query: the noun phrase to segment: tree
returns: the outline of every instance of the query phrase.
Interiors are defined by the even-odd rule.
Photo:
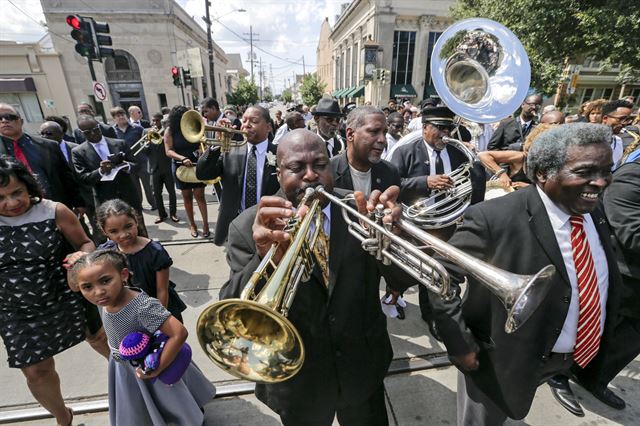
[[[287,88],[288,89],[284,89],[281,95],[281,100],[286,103],[292,102],[293,98],[292,92],[291,90]]]
[[[273,96],[271,88],[268,86],[263,89],[263,101],[267,102],[271,102],[273,100]]]
[[[304,104],[311,106],[314,105],[322,98],[326,85],[319,80],[316,74],[308,74],[304,76],[300,90],[300,93]]]
[[[234,91],[230,94],[227,94],[227,101],[232,104],[240,106],[254,104],[258,102],[258,89],[256,85],[243,77],[240,77],[238,84]]]
[[[640,7],[630,7],[631,2],[624,0],[459,0],[453,11],[453,16],[457,18],[482,17],[494,20],[508,27],[522,42],[531,62],[532,78],[531,86],[548,95],[554,93],[560,80],[565,63],[581,63],[587,56],[601,62],[602,70],[610,69],[614,64],[619,64],[621,70],[618,80],[622,82],[634,74],[631,70],[640,70]]]

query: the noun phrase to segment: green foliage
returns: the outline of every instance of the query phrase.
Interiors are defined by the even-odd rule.
[[[300,93],[304,104],[311,106],[316,104],[323,96],[326,85],[319,80],[316,74],[308,74],[304,76],[302,84],[300,89]]]
[[[640,7],[629,7],[638,3],[625,0],[459,0],[453,11],[453,16],[459,19],[470,17],[481,17],[492,19],[505,25],[520,39],[528,54],[532,71],[532,86],[548,95],[554,93],[561,76],[565,61],[580,63],[587,57],[592,57],[604,64],[621,64],[621,70],[618,80],[629,82],[638,77],[640,66]]]
[[[269,102],[273,101],[273,97],[274,98],[270,87],[266,86],[268,87],[264,87],[263,92],[263,101]]]
[[[292,92],[291,90],[287,88],[288,89],[284,89],[281,95],[281,100],[286,103],[292,102],[293,98]]]
[[[227,94],[227,99],[228,103],[239,106],[244,105],[248,105],[257,103],[259,99],[258,94],[258,89],[256,85],[243,77],[241,77],[236,88],[232,94]]]

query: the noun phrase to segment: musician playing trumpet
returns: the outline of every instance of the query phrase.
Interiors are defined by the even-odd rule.
[[[284,425],[331,425],[336,415],[340,424],[388,425],[383,380],[392,358],[392,351],[386,327],[386,319],[380,307],[378,286],[380,278],[375,258],[363,251],[360,242],[349,234],[340,206],[321,199],[324,232],[328,237],[328,264],[329,276],[326,282],[317,261],[309,281],[300,283],[287,318],[299,332],[305,347],[306,358],[300,371],[290,379],[274,384],[257,384],[255,396],[279,414]],[[277,156],[277,175],[281,190],[276,195],[262,197],[258,205],[244,211],[231,224],[229,230],[227,258],[231,271],[229,279],[221,289],[220,299],[237,298],[262,259],[275,242],[282,247],[273,259],[278,263],[291,236],[282,230],[285,223],[297,213],[293,208],[299,204],[307,188],[321,185],[328,191],[333,191],[333,178],[325,142],[316,134],[303,129],[296,129],[285,135],[279,144]],[[356,193],[358,210],[364,214],[379,203],[392,210],[382,219],[387,223],[399,219],[401,212],[395,201],[400,190],[396,185],[383,192],[373,190],[367,202],[361,192]]]

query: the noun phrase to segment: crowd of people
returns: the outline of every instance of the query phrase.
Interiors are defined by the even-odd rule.
[[[383,107],[339,103],[331,97],[322,97],[314,107],[298,106],[274,114],[260,105],[222,107],[210,97],[198,106],[204,124],[242,130],[232,138],[240,143],[225,153],[220,146],[190,143],[179,125],[189,108],[179,105],[144,119],[138,106],[111,109],[112,125],[100,123],[91,104],[79,104],[76,130],[63,117],[47,117],[37,136],[25,133],[20,115],[13,106],[0,103],[0,330],[12,368],[20,368],[35,399],[63,425],[71,424],[74,412],[65,406],[53,357],[84,340],[107,359],[111,424],[202,424],[203,408],[216,391],[192,363],[179,383],[169,386],[154,380],[176,357],[188,334],[181,315],[187,309],[170,277],[172,258],[148,230],[143,217],[143,196],[157,215],[156,224],[168,219],[179,224],[175,188],[181,191],[190,236],[211,238],[205,193],[209,181],[220,205],[212,242],[225,247],[231,274],[220,292],[220,299],[237,298],[274,242],[280,245],[273,262],[278,263],[292,236],[282,226],[295,215],[306,189],[320,185],[330,191],[355,191],[355,206],[366,216],[380,203],[386,208],[383,220],[391,229],[406,206],[418,203],[445,209],[459,184],[454,172],[465,167],[470,187],[464,218],[427,231],[469,255],[510,272],[529,275],[551,264],[557,270],[538,310],[514,333],[504,331],[507,314],[500,300],[443,253],[429,251],[452,275],[453,298],[445,299],[424,289],[417,278],[366,253],[349,231],[339,206],[322,197],[323,230],[328,242],[328,278],[316,265],[298,291],[287,317],[301,335],[307,355],[300,372],[282,383],[256,385],[256,396],[279,415],[284,425],[331,424],[335,416],[341,424],[388,425],[383,382],[392,358],[386,315],[404,319],[402,295],[410,286],[420,287],[420,312],[429,333],[444,343],[452,363],[459,369],[457,396],[458,425],[493,425],[527,416],[538,386],[548,382],[558,402],[576,416],[585,414],[569,383],[569,378],[615,409],[626,405],[607,385],[639,352],[640,221],[640,117],[629,99],[589,101],[574,117],[543,105],[541,95],[529,95],[515,116],[493,124],[469,123],[433,97],[417,105],[393,100]],[[126,363],[119,354],[119,344],[131,330],[169,336],[158,368],[151,373]],[[507,195],[484,201],[489,181],[498,181]],[[203,223],[200,231],[194,218],[194,197]],[[379,287],[382,277],[388,287],[381,303]],[[462,150],[448,142],[448,138],[459,139]],[[168,191],[168,213],[161,193]],[[183,180],[187,168],[196,179]],[[468,278],[465,297],[460,286]]]

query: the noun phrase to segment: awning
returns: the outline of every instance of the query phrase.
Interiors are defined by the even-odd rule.
[[[339,98],[347,98],[347,94],[352,90],[352,87],[347,87],[349,88],[344,88],[339,95]]]
[[[346,97],[356,98],[359,97],[364,96],[365,87],[366,86],[362,85],[361,86],[357,86],[353,87],[351,91],[348,93]]]
[[[338,89],[336,90],[332,93],[332,97],[337,98],[338,98],[340,93],[343,89]]]
[[[417,97],[417,93],[411,84],[397,84],[391,86],[391,98],[398,97],[402,98],[406,98]]]
[[[32,77],[25,77],[27,78],[22,78],[0,79],[0,92],[5,93],[30,92],[37,92],[34,81]]]

